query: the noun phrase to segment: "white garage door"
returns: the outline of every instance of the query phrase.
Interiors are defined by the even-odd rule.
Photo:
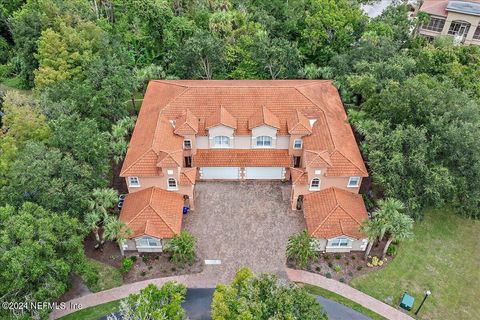
[[[284,168],[280,167],[247,167],[246,170],[246,179],[263,179],[267,180],[276,179],[284,179]]]
[[[220,179],[218,180],[225,179],[239,179],[239,168],[237,167],[203,167],[201,168],[200,169],[200,179]]]

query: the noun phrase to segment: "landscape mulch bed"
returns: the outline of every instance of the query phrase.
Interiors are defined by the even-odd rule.
[[[132,269],[124,275],[124,283],[130,283],[155,278],[173,276],[187,274],[198,273],[203,270],[203,261],[197,258],[192,265],[187,264],[180,266],[173,263],[170,260],[171,255],[168,253],[141,253],[137,258]]]
[[[299,267],[295,260],[290,258],[287,261],[287,266],[294,269],[304,270],[309,272],[316,273],[329,278],[348,284],[352,279],[369,272],[381,269],[388,265],[393,258],[389,256],[386,256],[387,259],[382,266],[370,267],[367,266],[367,260],[363,260],[364,252],[352,252],[348,253],[321,253],[318,258],[308,264],[304,268]],[[369,256],[376,256],[380,258],[384,247],[384,243],[380,243],[379,245],[373,247]],[[338,265],[337,272],[334,268]]]
[[[122,266],[122,261],[123,257],[121,253],[117,243],[112,241],[106,241],[101,248],[95,249],[96,242],[93,234],[91,233],[85,238],[84,242],[85,254],[86,256],[101,262],[112,266],[118,268]]]

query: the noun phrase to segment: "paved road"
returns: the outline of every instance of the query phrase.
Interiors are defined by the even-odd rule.
[[[210,312],[210,308],[213,296],[214,288],[196,288],[194,289],[188,289],[187,293],[186,300],[183,304],[183,306],[186,311],[188,317],[192,320],[211,320]],[[323,305],[324,309],[328,315],[330,320],[371,320],[371,318],[365,316],[341,304],[319,296],[316,296],[317,300]],[[106,320],[108,316],[104,316],[98,320]]]

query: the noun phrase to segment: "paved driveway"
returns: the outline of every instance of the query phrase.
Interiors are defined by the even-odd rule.
[[[302,213],[290,210],[290,200],[291,185],[279,182],[198,182],[196,186],[196,210],[188,214],[184,222],[184,228],[196,236],[198,243],[198,253],[201,259],[221,260],[221,265],[206,265],[203,273],[207,277],[211,277],[221,282],[230,281],[241,266],[248,266],[253,272],[264,272],[275,273],[282,278],[287,278],[284,270],[286,261],[285,250],[288,237],[292,234],[303,230],[305,226]]]

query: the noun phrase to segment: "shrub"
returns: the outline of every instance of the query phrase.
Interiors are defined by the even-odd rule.
[[[349,261],[346,261],[346,264],[347,266],[351,264],[350,263]]]
[[[375,256],[374,255],[369,263],[367,263],[367,266],[371,267],[382,266],[384,262],[384,260],[381,260],[377,257]]]
[[[130,259],[134,262],[136,262],[138,257],[136,256],[131,256]]]
[[[326,278],[331,279],[332,277],[331,273],[326,273],[325,276]]]
[[[363,268],[362,266],[357,266],[357,271],[361,271]]]
[[[87,287],[91,288],[98,284],[99,279],[98,272],[94,265],[93,264],[88,262],[89,261],[85,261],[81,269],[81,273],[80,275],[83,281],[86,283]]]
[[[1,80],[12,77],[14,73],[14,69],[13,65],[9,63],[10,64],[6,64],[0,65],[0,80]]]
[[[171,271],[174,272],[176,271],[176,268],[175,267],[171,267]]]
[[[344,278],[343,277],[339,279],[340,282],[345,283],[346,282]]]
[[[321,267],[319,266],[318,266],[314,269],[318,272],[322,271],[321,270]]]
[[[195,251],[196,241],[195,237],[186,231],[182,231],[179,235],[175,235],[166,245],[165,251],[172,253],[171,261],[177,264],[183,265],[187,262],[189,263],[193,263],[195,256]]]
[[[146,276],[146,271],[141,271],[140,275],[143,277]]]
[[[333,268],[336,273],[340,273],[342,270],[340,265],[335,265]]]
[[[351,260],[355,260],[356,258],[355,254],[354,256],[353,254],[351,257]]]
[[[392,257],[396,255],[397,253],[397,246],[392,244],[388,247],[386,254],[389,256],[393,256]]]
[[[312,245],[313,238],[305,230],[297,234],[290,236],[288,240],[287,251],[287,256],[295,259],[301,268],[305,267],[308,263],[310,261],[318,256],[318,253]]]
[[[340,254],[336,254],[335,257],[336,261],[337,260],[341,259],[341,255]]]
[[[330,256],[326,254],[323,256],[325,261],[328,261],[330,258]]]
[[[121,269],[122,273],[126,273],[130,271],[132,268],[134,264],[134,260],[129,257],[125,257],[122,262],[122,265]]]
[[[332,262],[328,262],[328,265],[331,269],[333,267],[333,263]]]
[[[145,255],[142,256],[142,260],[145,264],[146,263],[149,261],[149,257]]]
[[[349,277],[353,277],[353,273],[350,271],[349,270],[348,275]]]

